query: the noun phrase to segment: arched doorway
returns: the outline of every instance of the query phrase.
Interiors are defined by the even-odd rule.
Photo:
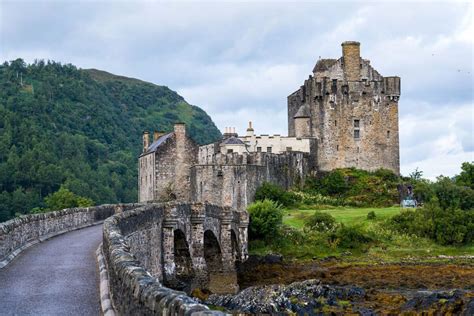
[[[241,251],[235,231],[232,228],[231,233],[231,239],[232,253],[232,257],[236,267],[237,267],[240,262],[241,255]]]
[[[219,271],[222,269],[222,256],[220,246],[218,241],[216,237],[212,231],[208,230],[204,234],[204,256],[206,263],[207,268],[209,275],[210,275]]]

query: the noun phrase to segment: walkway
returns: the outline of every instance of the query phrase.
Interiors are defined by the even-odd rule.
[[[98,276],[95,252],[101,240],[102,234],[102,224],[61,235],[27,249],[5,268],[0,270],[0,315],[99,315],[99,308]]]

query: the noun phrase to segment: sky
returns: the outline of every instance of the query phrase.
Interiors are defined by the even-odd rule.
[[[361,42],[361,55],[384,76],[401,76],[402,92],[399,107],[401,173],[407,175],[417,168],[423,171],[423,175],[432,179],[441,174],[449,176],[459,173],[462,161],[474,161],[473,50],[474,31],[473,4],[459,1],[430,2],[388,1],[369,1],[285,2],[281,1],[241,2],[221,1],[217,2],[103,1],[48,1],[0,0],[0,62],[21,58],[29,62],[40,59],[71,63],[81,68],[94,68],[167,86],[181,95],[190,103],[201,107],[208,113],[221,131],[230,126],[243,135],[249,121],[253,122],[257,134],[287,134],[287,96],[298,89],[310,74],[318,58],[340,58],[342,41],[353,40]]]

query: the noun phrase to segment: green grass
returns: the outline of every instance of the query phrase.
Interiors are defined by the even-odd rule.
[[[365,226],[372,223],[387,219],[400,212],[400,207],[376,208],[365,208],[343,207],[334,207],[336,208],[316,209],[290,209],[285,211],[285,215],[283,219],[283,224],[299,229],[303,228],[305,219],[311,215],[316,211],[318,211],[331,214],[338,222],[348,225],[360,224]],[[374,211],[376,215],[376,219],[372,221],[367,219],[367,214],[372,211]]]
[[[402,211],[401,207],[365,208],[321,206],[306,206],[299,208],[285,209],[283,220],[283,224],[303,231],[305,220],[317,211],[331,214],[338,222],[347,226],[359,226],[377,241],[361,249],[345,249],[329,244],[323,239],[311,242],[305,241],[298,244],[287,242],[278,244],[250,243],[250,253],[262,255],[267,253],[278,252],[289,258],[305,260],[313,258],[321,258],[333,256],[343,259],[344,261],[361,263],[414,261],[415,262],[449,262],[449,259],[438,259],[438,255],[455,256],[474,255],[474,245],[458,246],[441,246],[428,239],[394,233],[386,229],[383,224],[386,220]],[[376,218],[372,220],[367,220],[367,214],[372,211],[376,214]],[[470,259],[459,259],[461,263]]]

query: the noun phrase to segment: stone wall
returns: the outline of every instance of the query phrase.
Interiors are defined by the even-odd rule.
[[[191,170],[191,186],[192,201],[227,206],[239,210],[245,210],[248,204],[253,202],[256,190],[264,182],[273,183],[287,189],[295,185],[301,185],[305,177],[310,174],[314,167],[312,163],[315,159],[309,153],[295,152],[287,152],[281,154],[253,153],[244,155],[232,154],[223,155],[217,154],[211,164],[194,165]],[[318,152],[313,149],[313,153]]]
[[[110,294],[117,313],[125,315],[196,315],[204,312],[219,315],[223,313],[211,311],[207,307],[198,303],[183,292],[170,289],[169,286],[180,287],[186,281],[190,287],[194,284],[200,287],[213,287],[213,292],[228,286],[229,276],[236,260],[246,260],[248,213],[239,212],[223,207],[199,204],[165,203],[163,204],[151,204],[111,217],[104,222],[103,252],[109,275]],[[218,270],[212,272],[214,260],[218,258]],[[218,280],[213,279],[212,275],[222,275]],[[212,241],[217,243],[216,248],[212,248]],[[231,243],[234,239],[238,249]],[[191,272],[193,279],[188,279]],[[213,237],[209,241],[208,234]]]
[[[119,204],[115,205],[103,205],[94,207],[80,208],[73,208],[57,211],[45,213],[27,215],[16,218],[0,224],[0,268],[5,266],[24,249],[30,246],[49,238],[62,233],[92,225],[109,217],[115,213],[131,209],[141,205],[137,204]]]

